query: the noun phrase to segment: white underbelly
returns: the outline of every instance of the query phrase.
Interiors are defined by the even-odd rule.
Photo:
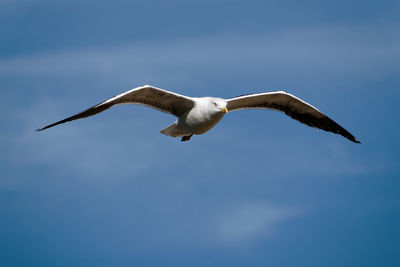
[[[222,113],[207,114],[189,113],[185,116],[183,116],[178,120],[178,124],[180,127],[186,131],[190,132],[197,135],[202,134],[208,131],[212,128],[221,120],[224,115],[224,113],[220,112]]]

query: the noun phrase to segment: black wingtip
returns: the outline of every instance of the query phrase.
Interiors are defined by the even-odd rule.
[[[350,134],[350,136],[346,136],[346,138],[355,143],[361,144],[361,142],[356,138]]]
[[[48,127],[43,127],[41,128],[35,129],[36,132],[38,132],[42,131]]]
[[[36,132],[40,132],[51,127],[55,125],[56,124],[50,124],[52,125],[48,125],[46,126],[41,128],[35,129]]]

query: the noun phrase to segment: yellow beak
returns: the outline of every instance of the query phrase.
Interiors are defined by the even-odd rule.
[[[221,111],[226,114],[227,112],[228,114],[228,109],[226,107],[222,107],[224,108],[221,108]]]

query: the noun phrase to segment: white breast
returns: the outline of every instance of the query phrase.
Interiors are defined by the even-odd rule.
[[[208,98],[198,98],[194,107],[189,111],[178,119],[178,126],[192,133],[197,134],[202,134],[208,131],[212,128],[221,120],[224,115],[221,111],[212,104],[211,105]]]

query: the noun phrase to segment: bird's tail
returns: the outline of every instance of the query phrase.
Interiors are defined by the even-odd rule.
[[[184,135],[184,133],[182,133],[181,129],[177,126],[177,122],[174,122],[173,124],[166,128],[160,131],[160,133],[164,134],[168,136],[175,137],[179,137]]]

